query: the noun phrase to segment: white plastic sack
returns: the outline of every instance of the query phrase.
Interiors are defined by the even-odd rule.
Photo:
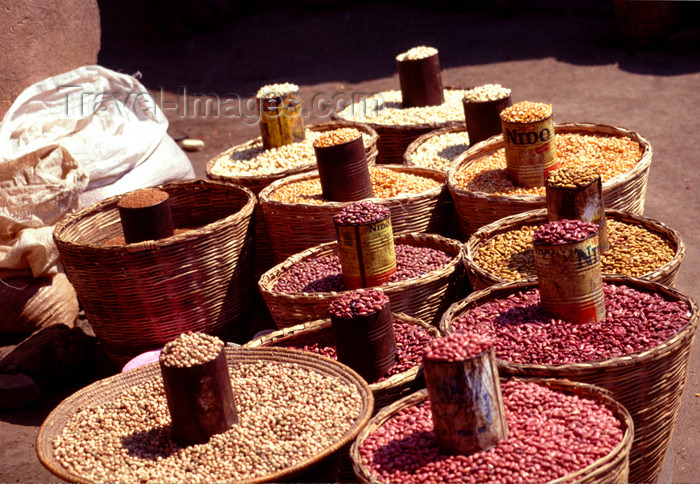
[[[44,80],[31,86],[21,93],[7,112],[0,126],[0,159],[14,159],[49,144],[58,144],[66,148],[77,162],[84,167],[89,176],[89,184],[80,201],[81,208],[108,197],[136,189],[174,181],[194,178],[194,171],[188,157],[167,134],[168,121],[145,88],[136,78],[98,66],[85,66]]]

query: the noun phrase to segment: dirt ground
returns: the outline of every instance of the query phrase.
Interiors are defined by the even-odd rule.
[[[467,87],[496,81],[513,89],[513,101],[531,100],[552,103],[556,122],[594,122],[619,126],[640,133],[650,141],[654,152],[646,199],[645,215],[664,222],[682,234],[687,250],[676,289],[697,299],[700,292],[698,265],[700,254],[700,173],[693,168],[700,143],[700,49],[693,34],[698,16],[683,15],[668,36],[646,46],[620,35],[611,1],[568,2],[503,0],[485,8],[444,0],[430,3],[431,7],[387,2],[371,3],[314,0],[292,3],[266,3],[254,7],[233,2],[224,12],[219,1],[170,2],[176,7],[144,10],[134,2],[101,2],[103,33],[99,64],[124,73],[140,73],[142,82],[156,96],[170,122],[169,134],[175,139],[196,138],[206,142],[203,151],[188,153],[198,177],[205,178],[205,162],[228,147],[259,135],[259,128],[245,116],[246,102],[260,86],[274,82],[293,82],[300,85],[307,125],[328,120],[322,99],[346,99],[354,93],[369,93],[399,88],[394,56],[418,44],[438,47],[445,85]],[[36,407],[0,414],[0,482],[53,482],[57,481],[38,461],[33,443],[40,424],[59,401],[80,385],[50,388]],[[697,482],[700,478],[700,353],[695,345],[679,417],[660,482]],[[195,100],[242,99],[241,108],[235,113],[196,111]],[[192,11],[182,5],[196,5]],[[698,8],[687,6],[695,14]]]

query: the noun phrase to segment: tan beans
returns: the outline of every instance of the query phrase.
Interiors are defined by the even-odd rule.
[[[82,476],[92,482],[235,482],[248,481],[295,465],[325,449],[339,440],[358,418],[362,400],[357,390],[339,378],[318,373],[309,368],[294,364],[267,361],[231,365],[230,370],[240,422],[228,431],[214,436],[205,444],[179,447],[170,439],[170,419],[162,381],[155,379],[136,385],[108,403],[84,407],[74,415],[53,443],[56,458],[65,468]]]
[[[331,130],[324,133],[313,142],[313,146],[321,148],[333,146],[349,142],[361,137],[361,132],[354,128],[338,128],[340,129]]]
[[[564,188],[573,188],[584,187],[600,177],[593,167],[582,165],[584,166],[572,166],[559,169],[552,172],[546,180],[546,184],[549,186]]]
[[[401,172],[384,168],[374,167],[369,169],[374,194],[375,198],[389,198],[404,194],[419,193],[440,187],[441,183],[431,178],[409,173]],[[322,204],[328,201],[322,198],[321,180],[317,177],[286,184],[270,194],[270,200],[291,203],[299,203]]]
[[[208,362],[214,360],[219,354],[224,347],[224,342],[218,337],[198,332],[187,331],[168,343],[163,348],[160,357],[160,361],[165,366],[178,368],[189,367]]]
[[[531,123],[545,120],[552,115],[552,107],[550,104],[546,104],[528,101],[522,101],[506,108],[499,114],[502,121],[510,123]]]
[[[213,164],[211,171],[214,175],[225,176],[261,176],[275,174],[304,166],[316,164],[313,142],[325,133],[322,131],[306,129],[304,141],[288,144],[278,148],[264,149],[261,140],[249,145],[237,146],[219,156]],[[370,145],[370,136],[362,132],[363,142],[366,148]]]
[[[563,393],[532,383],[509,381],[501,386],[510,436],[491,449],[468,455],[448,455],[440,453],[434,434],[429,400],[404,408],[375,430],[364,440],[359,450],[362,461],[374,478],[382,482],[422,483],[527,482],[549,482],[582,469],[608,454],[621,442],[623,434],[619,420],[606,408],[593,400]]]
[[[424,142],[418,146],[411,156],[411,160],[416,166],[441,170],[448,171],[454,160],[461,154],[469,148],[469,136],[466,130],[444,133],[430,137]]]
[[[486,84],[467,90],[465,93],[464,100],[471,102],[483,102],[494,101],[507,98],[511,94],[511,90],[502,86],[499,84]]]
[[[442,124],[449,122],[464,122],[464,113],[462,101],[466,90],[444,89],[443,93],[446,102],[438,106],[413,107],[407,108],[402,107],[402,95],[400,90],[384,91],[350,105],[338,112],[338,116],[344,120],[382,125],[393,125],[408,126],[427,123]]]
[[[639,277],[659,269],[673,259],[675,250],[672,242],[638,224],[624,222],[608,218],[607,228],[610,250],[602,254],[601,261],[603,274],[618,274]],[[529,225],[507,231],[496,235],[487,240],[474,256],[474,262],[488,273],[507,281],[514,281],[536,275],[532,245],[532,236],[538,225]]]
[[[586,164],[600,173],[602,184],[617,176],[628,172],[642,159],[642,148],[638,143],[624,136],[584,135],[571,133],[556,133],[557,159],[561,168]],[[515,195],[545,195],[545,187],[516,187],[506,175],[506,161],[504,149],[499,149],[489,155],[474,161],[455,174],[457,186],[466,190],[506,196]]]
[[[418,46],[412,48],[405,52],[397,55],[396,60],[400,62],[408,60],[418,60],[432,56],[438,54],[438,50],[435,48],[427,46]]]
[[[283,97],[287,95],[292,94],[298,93],[299,89],[298,85],[291,83],[280,83],[276,84],[273,84],[262,86],[257,93],[256,98],[261,99],[271,97]]]

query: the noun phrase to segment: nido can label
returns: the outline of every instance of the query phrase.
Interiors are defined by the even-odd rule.
[[[545,185],[545,180],[549,172],[557,168],[556,143],[554,128],[553,117],[550,116],[544,120],[531,123],[512,123],[501,120],[504,142],[506,161],[506,171],[514,184],[525,187],[540,187]]]
[[[598,235],[595,234],[581,241],[564,244],[534,244],[534,256],[542,309],[553,317],[574,323],[591,323],[605,319],[606,313],[603,289]]]
[[[344,283],[348,289],[356,289],[381,285],[389,280],[390,276],[396,271],[396,261],[392,226],[390,217],[383,220],[367,224],[353,225],[335,225]]]

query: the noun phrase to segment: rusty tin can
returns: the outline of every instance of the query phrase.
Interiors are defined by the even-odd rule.
[[[466,99],[462,100],[470,146],[494,136],[502,133],[502,127],[499,115],[502,110],[512,105],[511,95],[502,99],[485,101],[473,101]]]
[[[275,94],[261,98],[257,98],[259,109],[261,135],[264,149],[276,148],[296,142],[302,141],[306,138],[300,97],[297,91],[283,95]]]
[[[427,57],[416,59],[397,60],[397,65],[400,87],[402,95],[402,106],[405,108],[441,105],[444,101],[444,94],[438,52]]]
[[[552,317],[575,323],[591,323],[605,319],[606,315],[605,301],[604,297],[598,236],[597,232],[580,241],[560,244],[552,244],[534,243],[534,256],[542,309]]]
[[[543,120],[530,123],[512,123],[501,120],[506,159],[506,172],[515,185],[526,187],[541,187],[545,185],[545,180],[549,173],[557,168],[556,141],[553,119],[552,115]]]
[[[366,156],[366,152],[362,137],[335,145],[323,147],[314,146],[315,156],[324,198],[329,201],[348,202],[370,198],[374,195]]]
[[[117,205],[124,237],[126,243],[135,243],[150,240],[156,240],[169,237],[174,234],[174,227],[169,194],[162,190],[149,188],[133,192],[120,199]]]

